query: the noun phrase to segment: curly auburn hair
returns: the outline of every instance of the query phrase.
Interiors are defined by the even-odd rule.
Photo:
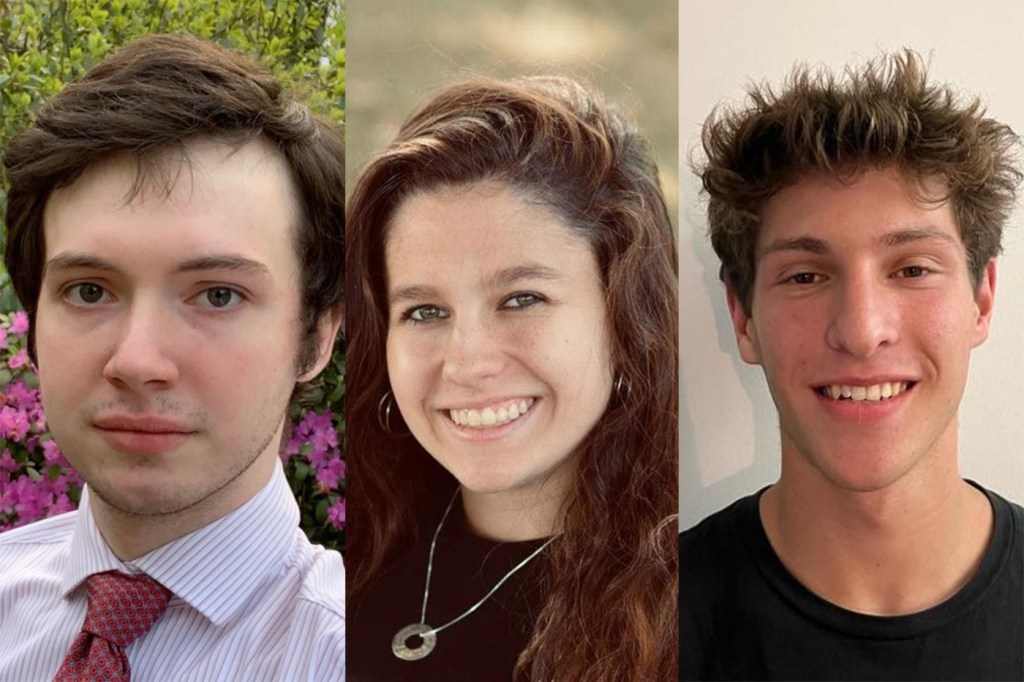
[[[367,164],[350,198],[347,219],[347,367],[349,498],[347,549],[350,603],[358,603],[360,592],[415,540],[416,519],[426,501],[432,458],[412,437],[390,435],[378,425],[378,402],[389,389],[385,347],[388,325],[385,255],[389,224],[402,202],[415,193],[490,180],[500,182],[549,206],[592,246],[605,287],[614,368],[632,386],[626,400],[611,400],[603,416],[570,456],[575,474],[562,508],[561,535],[544,554],[542,567],[545,602],[516,668],[515,679],[606,681],[675,679],[678,673],[677,574],[677,280],[674,236],[654,165],[642,137],[589,90],[570,79],[547,77],[505,82],[483,80],[454,85],[435,94],[405,122],[394,142]],[[444,484],[446,494],[455,486],[450,476]]]
[[[270,72],[248,57],[191,36],[149,35],[130,42],[93,67],[40,108],[32,125],[11,139],[1,158],[9,182],[5,263],[16,292],[30,319],[29,352],[34,361],[34,323],[42,282],[46,249],[42,222],[46,204],[53,190],[70,185],[97,162],[123,153],[136,163],[135,181],[125,201],[131,201],[149,181],[169,196],[176,179],[167,161],[188,158],[188,143],[198,139],[213,139],[239,146],[261,137],[281,154],[293,177],[298,214],[294,247],[302,268],[301,281],[302,325],[298,364],[300,372],[317,360],[316,327],[321,316],[340,304],[344,291],[344,145],[342,132],[290,96]]]
[[[720,278],[733,289],[748,314],[751,310],[756,266],[755,253],[763,206],[778,191],[811,174],[823,174],[847,181],[869,167],[895,166],[911,178],[941,177],[947,190],[939,200],[950,202],[966,250],[968,269],[976,289],[988,262],[1000,252],[1003,227],[1011,211],[1022,174],[1014,162],[1019,139],[1010,127],[987,117],[980,99],[963,102],[950,86],[931,84],[921,57],[909,49],[846,70],[842,80],[824,69],[797,66],[779,94],[766,84],[750,86],[746,109],[716,108],[704,123],[701,140],[707,161],[696,166],[708,198],[709,236],[721,261]]]

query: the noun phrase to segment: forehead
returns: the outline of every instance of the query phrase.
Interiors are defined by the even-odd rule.
[[[267,143],[257,138],[239,146],[204,138],[185,145],[183,155],[178,150],[161,152],[140,167],[133,157],[121,154],[93,165],[71,184],[53,191],[46,203],[43,222],[47,258],[64,251],[97,255],[129,270],[134,263],[147,268],[159,267],[160,262],[195,257],[206,252],[238,252],[267,261],[268,266],[295,267],[293,242],[297,211],[294,186],[284,158]]]
[[[448,187],[414,194],[400,204],[389,225],[385,252],[390,286],[409,277],[431,277],[483,275],[512,263],[530,261],[568,271],[596,269],[596,262],[589,244],[547,205],[526,196],[502,183],[482,182],[458,187]]]
[[[894,168],[869,169],[847,180],[818,175],[806,177],[777,193],[764,206],[757,244],[757,253],[759,258],[771,252],[777,243],[804,238],[821,241],[831,251],[891,244],[901,241],[893,235],[929,232],[941,233],[963,248],[951,203],[945,199],[946,183],[934,177],[917,180]]]

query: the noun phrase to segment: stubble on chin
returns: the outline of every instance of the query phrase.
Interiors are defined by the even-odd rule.
[[[117,482],[95,471],[80,471],[90,490],[104,505],[112,513],[127,519],[164,518],[187,514],[194,515],[217,507],[220,501],[229,495],[243,475],[254,467],[278,436],[278,425],[266,432],[255,435],[244,448],[244,455],[231,458],[238,463],[226,472],[215,471],[194,485],[181,481],[170,481],[157,492],[131,493],[118,487]]]

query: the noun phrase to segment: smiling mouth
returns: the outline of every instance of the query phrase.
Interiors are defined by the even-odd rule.
[[[816,387],[815,391],[820,395],[826,398],[837,401],[852,401],[859,402],[863,401],[876,402],[895,398],[913,389],[917,381],[902,381],[900,382],[886,382],[864,386],[860,386],[841,384],[833,384]]]
[[[493,428],[507,424],[522,417],[530,411],[536,403],[536,398],[525,398],[504,402],[478,409],[471,408],[446,410],[449,417],[456,425],[469,428],[480,429]]]

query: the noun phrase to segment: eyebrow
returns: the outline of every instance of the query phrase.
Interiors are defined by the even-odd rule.
[[[882,235],[878,240],[881,245],[887,247],[895,247],[921,241],[937,241],[947,244],[956,244],[956,238],[944,231],[931,227],[923,227],[899,229]],[[759,258],[774,253],[786,251],[798,251],[811,253],[817,255],[823,255],[831,252],[827,241],[807,235],[793,238],[775,240],[764,247],[758,254]]]
[[[532,263],[503,268],[487,278],[484,282],[484,286],[489,289],[497,289],[510,286],[520,281],[528,279],[554,281],[562,279],[562,274],[554,268]],[[414,284],[400,287],[389,294],[388,299],[390,306],[405,301],[412,301],[436,298],[439,293],[437,289],[427,285]]]
[[[948,244],[955,244],[956,240],[953,236],[946,232],[930,227],[924,227],[920,228],[911,228],[894,231],[883,236],[880,241],[885,246],[893,247],[915,242],[931,240],[937,241]]]
[[[174,274],[212,270],[250,271],[259,274],[270,275],[270,271],[266,264],[251,258],[237,254],[214,254],[192,258],[181,262],[175,269]],[[77,269],[86,269],[110,272],[116,272],[120,269],[112,262],[106,259],[92,254],[77,252],[63,252],[48,260],[44,267],[44,275],[50,272]]]
[[[801,236],[801,237],[782,239],[776,239],[765,246],[758,254],[759,258],[775,253],[789,251],[809,252],[818,255],[822,255],[829,252],[829,248],[826,242],[820,239],[808,236]]]

